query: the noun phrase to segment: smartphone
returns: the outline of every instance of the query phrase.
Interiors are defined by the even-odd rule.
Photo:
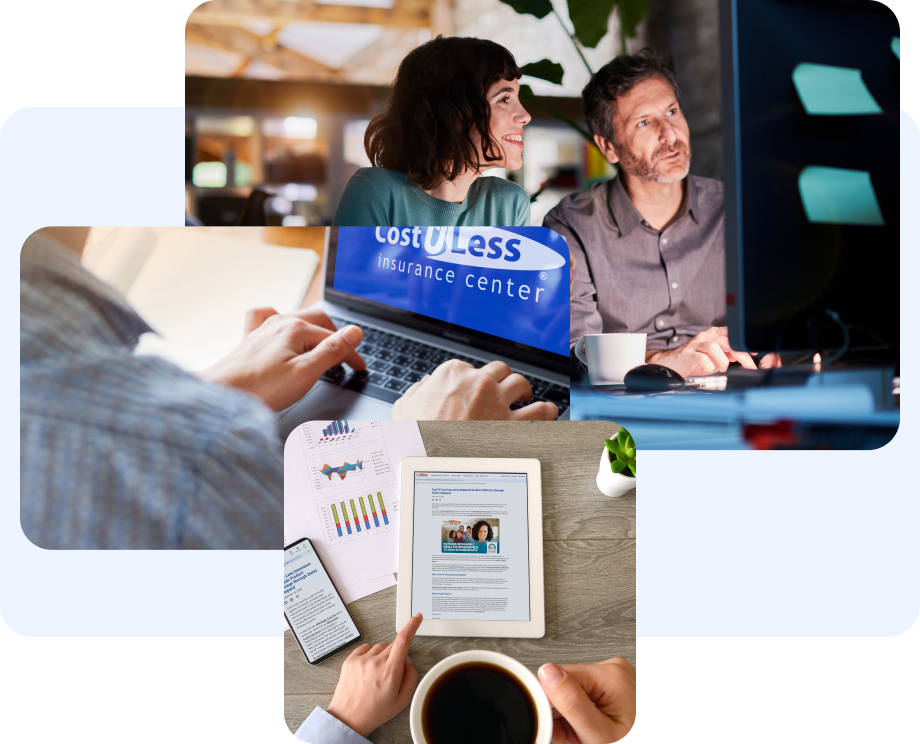
[[[297,642],[309,663],[315,665],[320,663],[361,640],[362,635],[308,538],[304,538],[284,547],[284,614]]]

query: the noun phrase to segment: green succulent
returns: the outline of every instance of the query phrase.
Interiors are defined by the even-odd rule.
[[[632,477],[636,477],[636,446],[633,437],[625,428],[621,428],[615,438],[605,440],[605,445],[610,454],[612,472],[619,473]]]

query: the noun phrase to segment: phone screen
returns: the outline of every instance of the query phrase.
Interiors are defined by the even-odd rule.
[[[317,664],[361,639],[361,634],[337,591],[309,540],[305,538],[286,547],[284,558],[284,614],[299,644],[309,663]]]

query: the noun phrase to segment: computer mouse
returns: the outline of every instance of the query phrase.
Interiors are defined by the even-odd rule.
[[[685,379],[675,371],[662,365],[656,364],[644,364],[629,370],[624,377],[624,383],[628,391],[657,392],[679,389],[685,386]]]

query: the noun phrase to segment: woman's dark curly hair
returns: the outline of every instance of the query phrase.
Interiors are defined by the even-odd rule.
[[[480,527],[484,525],[488,528],[488,533],[487,540],[493,540],[493,532],[492,528],[490,524],[484,520],[480,520],[474,525],[472,533],[473,537],[477,542],[479,539],[479,533]]]
[[[373,165],[401,172],[423,189],[433,189],[445,180],[453,181],[468,168],[478,169],[501,158],[500,149],[490,135],[491,107],[486,95],[492,85],[501,80],[515,80],[522,76],[511,52],[498,44],[483,39],[439,36],[411,51],[401,62],[386,110],[372,119],[365,134],[365,149]],[[478,161],[476,146],[470,136],[474,128],[479,133],[484,163]]]

